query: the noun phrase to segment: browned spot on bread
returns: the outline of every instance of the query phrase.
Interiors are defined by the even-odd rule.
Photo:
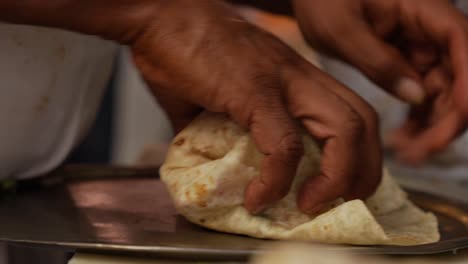
[[[176,190],[178,186],[178,182],[175,182],[170,185],[171,190]]]
[[[205,184],[201,184],[195,183],[194,186],[195,191],[198,197],[202,197],[206,195],[207,191],[206,189],[206,185]]]
[[[205,184],[201,184],[195,183],[194,186],[194,192],[195,190],[197,204],[201,207],[206,207],[207,205],[206,201],[207,189]]]
[[[199,222],[203,224],[204,222],[205,224],[206,220],[202,218],[202,219],[199,220]]]

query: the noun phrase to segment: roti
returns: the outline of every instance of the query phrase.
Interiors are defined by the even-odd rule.
[[[259,175],[263,156],[256,148],[249,134],[224,115],[206,112],[202,114],[185,129],[176,136],[172,143],[164,164],[160,170],[161,178],[167,187],[179,213],[191,222],[207,228],[223,232],[246,235],[259,238],[362,245],[415,245],[439,241],[437,218],[431,213],[421,210],[408,200],[407,195],[392,178],[388,171],[383,172],[383,179],[375,194],[365,201],[361,200],[346,201],[339,199],[330,204],[329,208],[318,215],[308,215],[301,212],[296,206],[296,197],[299,186],[308,177],[315,177],[319,174],[320,149],[311,137],[304,133],[303,140],[305,153],[301,161],[292,186],[287,196],[273,205],[260,215],[252,215],[243,206],[244,189],[251,180]]]

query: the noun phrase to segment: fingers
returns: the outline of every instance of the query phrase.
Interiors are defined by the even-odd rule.
[[[468,114],[468,73],[468,37],[466,27],[466,19],[449,1],[419,1],[420,5],[411,6],[411,2],[408,1],[403,4],[408,5],[402,10],[408,10],[406,16],[415,18],[417,19],[407,19],[408,21],[403,21],[403,28],[412,28],[416,23],[420,32],[425,32],[428,38],[434,42],[442,53],[440,56],[448,56],[454,80],[453,85],[453,93],[455,102],[458,107],[467,118]]]
[[[327,203],[341,197],[346,197],[353,193],[353,184],[359,176],[359,162],[366,151],[363,147],[366,135],[365,122],[358,112],[346,101],[332,91],[329,84],[313,82],[304,78],[296,78],[291,82],[288,93],[289,110],[293,116],[301,120],[308,132],[315,138],[323,142],[323,147],[321,161],[321,172],[319,176],[308,178],[303,185],[298,197],[298,206],[305,212],[310,214],[319,212]],[[314,103],[310,104],[310,98],[314,98]],[[313,78],[318,78],[317,72]],[[365,164],[370,165],[366,159]]]
[[[298,197],[298,205],[303,211],[311,214],[319,211],[330,202],[338,198],[363,198],[373,193],[380,180],[381,170],[381,155],[376,114],[367,103],[339,83],[313,67],[307,74],[301,73],[288,76],[284,104],[279,95],[266,94],[250,100],[256,103],[250,112],[248,126],[255,141],[260,150],[266,157],[263,163],[261,175],[250,183],[245,192],[245,207],[254,214],[260,212],[270,204],[284,197],[288,192],[296,172],[297,166],[303,153],[301,136],[293,118],[301,120],[303,125],[312,136],[323,143],[323,151],[321,159],[321,172],[319,176],[307,179],[300,190]],[[236,115],[239,123],[244,123],[242,115]],[[366,167],[361,170],[359,160]],[[242,113],[238,110],[231,113]]]
[[[404,126],[392,134],[391,143],[396,151],[398,159],[417,166],[431,155],[447,147],[464,129],[463,116],[465,120],[468,116],[468,40],[466,26],[466,20],[462,15],[449,1],[429,0],[425,1],[394,1],[400,5],[398,18],[401,30],[400,38],[406,40],[401,48],[413,66],[424,78],[423,84],[427,98],[423,105],[413,107],[411,116]],[[367,1],[377,10],[381,7],[377,1]]]
[[[395,151],[400,152],[404,149],[418,132],[420,126],[418,120],[408,119],[398,128],[388,134],[385,141],[386,145]],[[399,160],[403,160],[400,157]]]
[[[251,213],[258,213],[262,211],[269,205],[284,197],[289,191],[292,182],[296,173],[296,169],[303,154],[303,145],[301,136],[295,123],[289,116],[280,99],[274,99],[269,102],[263,98],[259,98],[250,115],[248,127],[249,126],[251,134],[258,148],[265,156],[262,166],[261,175],[250,182],[245,192],[245,206]]]
[[[468,79],[467,75],[468,69],[468,42],[465,18],[449,2],[439,1],[430,1],[421,5],[415,12],[409,4],[406,8],[408,11],[402,24],[409,34],[417,32],[425,32],[425,47],[437,46],[437,58],[434,65],[433,55],[426,49],[420,47],[414,47],[410,53],[413,63],[431,70],[425,71],[424,84],[427,94],[430,99],[422,108],[416,107],[420,113],[419,117],[413,117],[404,128],[393,134],[394,147],[397,153],[397,158],[402,161],[414,165],[418,165],[435,153],[444,149],[465,130],[464,120],[468,117]]]
[[[363,138],[363,143],[361,146],[361,160],[365,166],[365,167],[359,169],[357,176],[350,192],[345,198],[350,199],[363,199],[374,193],[375,190],[380,182],[382,170],[382,153],[379,130],[379,124],[378,115],[372,107],[359,96],[349,89],[345,87],[337,81],[329,76],[324,74],[319,80],[321,81],[323,85],[332,90],[342,99],[350,104],[357,113],[362,119],[364,123]]]
[[[439,121],[433,126],[424,131],[417,137],[406,141],[406,146],[399,151],[398,158],[399,159],[409,164],[415,165],[419,165],[431,155],[440,151],[447,147],[459,134],[460,132],[464,130],[465,126],[464,118],[457,112],[453,111],[448,114]]]
[[[425,96],[424,90],[420,82],[420,76],[417,71],[404,57],[397,48],[385,42],[388,37],[399,27],[399,9],[395,1],[345,1],[329,0],[327,1],[294,1],[297,16],[307,41],[312,45],[331,55],[339,58],[351,64],[384,89],[395,96],[409,103],[418,104],[424,100]],[[338,15],[340,19],[332,19]],[[315,11],[320,9],[324,11]]]
[[[420,82],[420,78],[417,72],[402,55],[398,49],[386,43],[360,18],[357,17],[350,20],[349,25],[342,25],[342,29],[336,31],[335,34],[339,32],[347,32],[352,34],[346,34],[346,41],[335,41],[333,44],[337,54],[343,59],[357,67],[363,73],[391,94],[407,102],[414,104],[418,104],[422,102],[425,96],[423,88]],[[336,36],[338,40],[341,36]]]
[[[398,26],[398,7],[395,1],[382,1],[378,2],[373,0],[364,0],[365,4],[364,12],[369,21],[373,21],[370,26],[374,29],[374,31],[377,35],[383,38],[393,33],[395,28]]]
[[[452,37],[450,55],[452,63],[452,67],[454,76],[454,99],[457,106],[462,112],[465,118],[468,118],[468,52],[468,36],[459,30],[455,30]]]
[[[357,143],[353,142],[352,138],[357,136],[348,131],[331,137],[326,140],[322,151],[321,172],[318,176],[307,179],[304,183],[298,197],[298,206],[305,212],[311,214],[317,213],[325,207],[328,203],[341,197],[347,196],[351,189],[352,184],[356,176],[358,162],[353,156],[358,148]],[[306,127],[310,133],[315,134],[321,133],[319,125],[311,121],[305,121]]]
[[[463,116],[454,106],[453,99],[451,94],[447,87],[451,87],[451,82],[442,66],[432,70],[425,79],[425,85],[431,98],[431,100],[423,105],[411,109],[409,118],[401,128],[392,133],[390,143],[392,147],[395,151],[398,159],[403,162],[414,165],[419,165],[425,160],[433,154],[445,148],[458,136],[465,130],[465,124]]]

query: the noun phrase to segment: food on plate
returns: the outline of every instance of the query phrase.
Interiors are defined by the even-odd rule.
[[[365,245],[414,245],[435,242],[439,240],[437,220],[433,213],[425,212],[414,205],[388,172],[384,170],[384,177],[375,194],[365,201],[359,200],[346,201],[339,199],[330,204],[329,208],[318,215],[308,215],[301,212],[296,206],[296,195],[299,187],[306,178],[316,176],[319,172],[320,149],[312,138],[306,134],[303,135],[305,153],[298,168],[293,184],[288,195],[267,209],[260,215],[252,215],[243,207],[244,189],[249,182],[259,174],[263,155],[256,148],[249,134],[224,115],[205,112],[175,137],[160,172],[162,180],[168,189],[179,213],[193,223],[215,230],[260,238]]]

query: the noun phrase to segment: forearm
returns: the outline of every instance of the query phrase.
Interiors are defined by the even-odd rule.
[[[47,1],[37,0],[0,0],[0,20],[12,23],[56,27],[88,34],[98,35],[104,38],[110,39],[125,43],[131,40],[133,36],[138,34],[138,31],[144,27],[145,21],[149,21],[149,16],[155,15],[154,9],[157,9],[160,1],[156,0],[51,0]]]
[[[293,13],[292,6],[289,0],[227,0],[230,2],[236,4],[240,4],[253,6],[264,10],[280,14],[288,15],[292,15]]]

